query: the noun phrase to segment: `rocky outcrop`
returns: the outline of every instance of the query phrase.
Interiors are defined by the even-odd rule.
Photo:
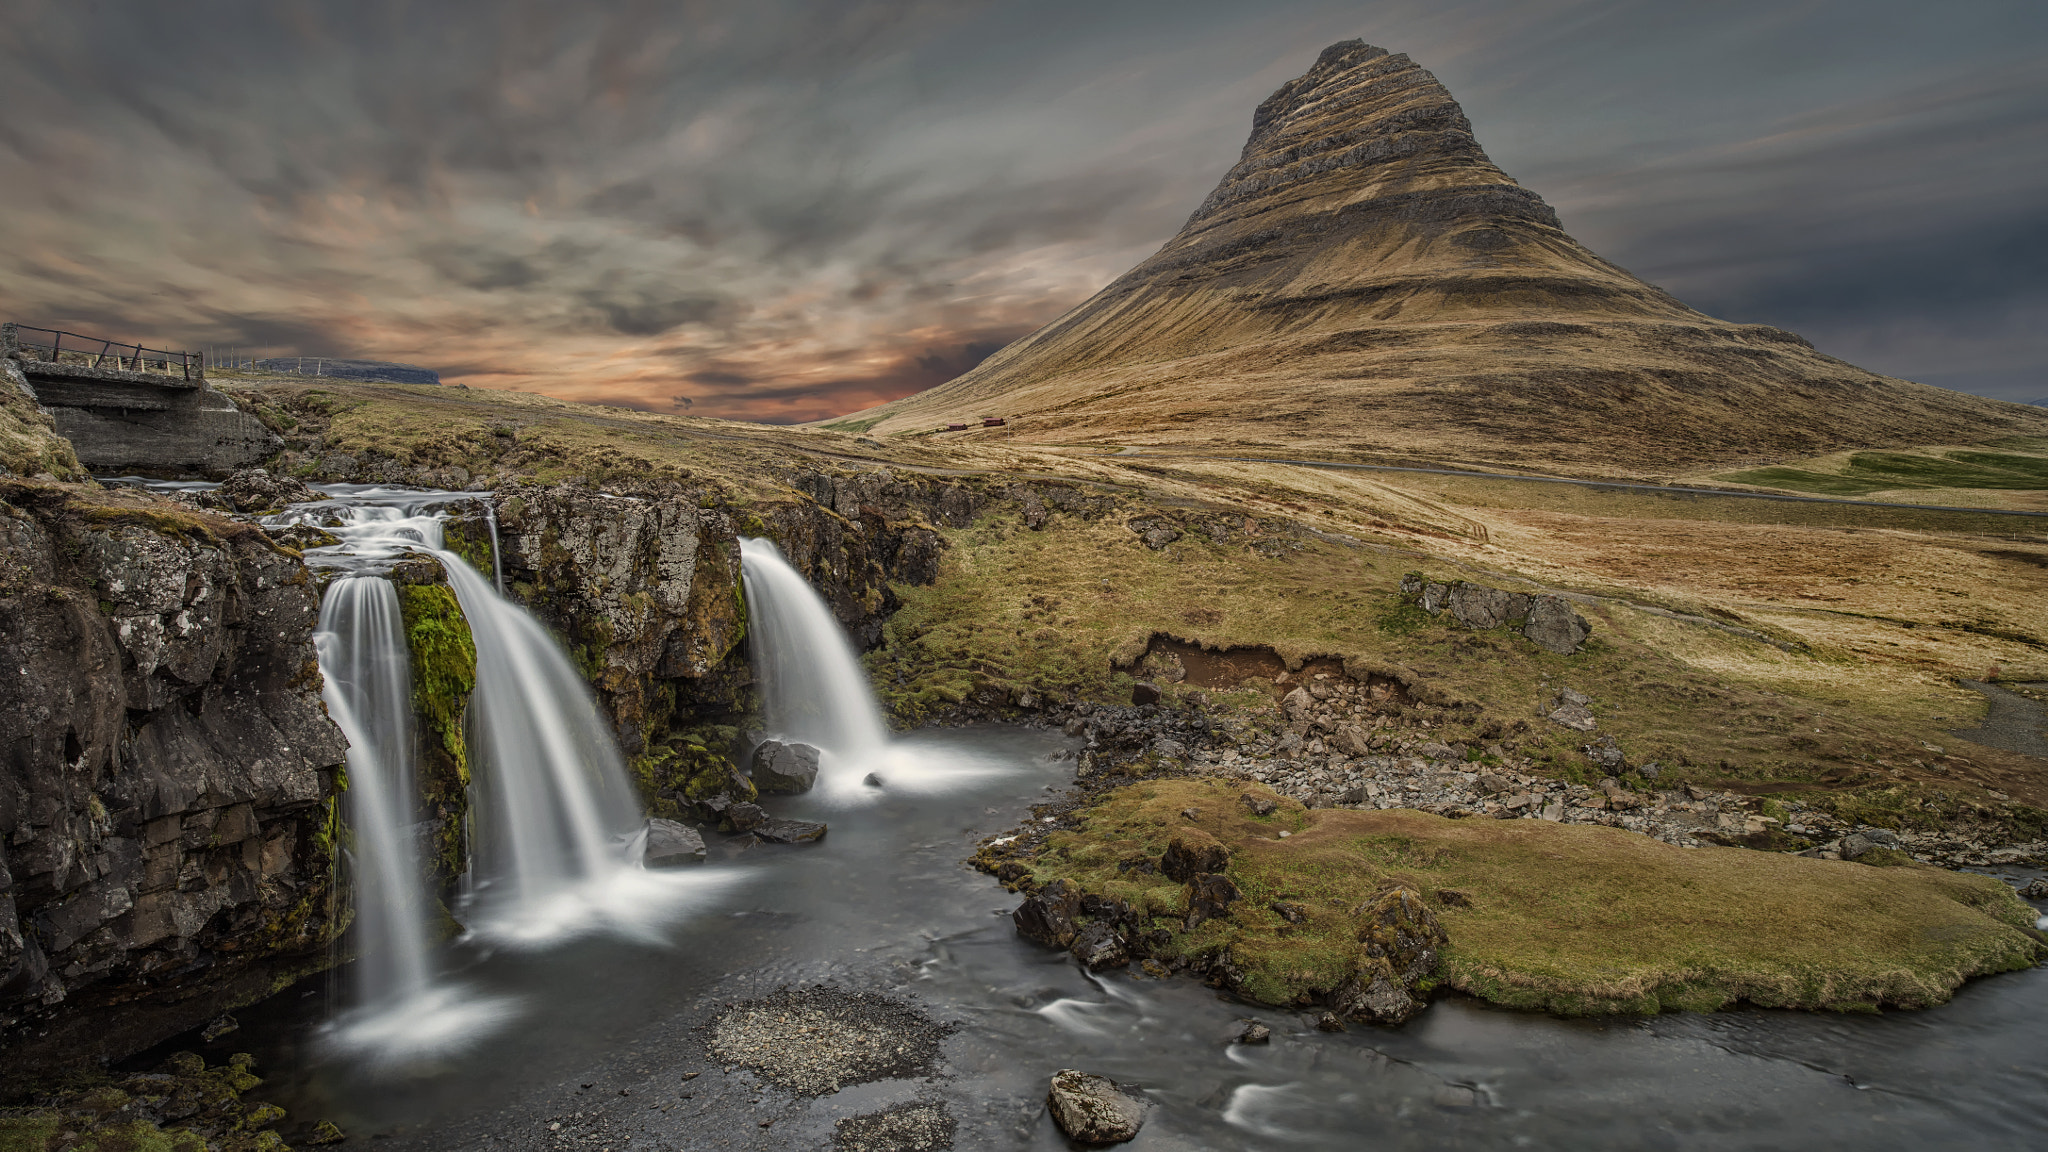
[[[1258,107],[1241,158],[1163,248],[1085,302],[949,383],[856,416],[878,436],[915,432],[995,411],[1010,415],[1004,429],[958,434],[1040,442],[1230,448],[1341,458],[1374,452],[1500,463],[1537,462],[1604,474],[1661,475],[1706,462],[1811,456],[1854,445],[1982,442],[1986,437],[2048,434],[2048,412],[1876,375],[1821,354],[1798,335],[1763,326],[1726,323],[1699,313],[1578,244],[1543,200],[1492,164],[1452,94],[1410,58],[1354,40],[1336,44]]]
[[[1577,653],[1591,634],[1591,626],[1562,596],[1509,592],[1468,582],[1436,583],[1419,573],[1408,573],[1399,584],[1402,595],[1433,616],[1444,616],[1470,629],[1513,628],[1542,649],[1563,656]]]
[[[336,775],[344,761],[344,740],[324,712],[311,638],[319,598],[299,560],[252,526],[200,513],[137,492],[0,484],[0,526],[7,566],[0,576],[0,646],[11,662],[0,691],[0,834],[6,838],[0,881],[0,1028],[15,1068],[125,1054],[269,991],[274,981],[321,965],[337,924],[330,901]]]
[[[0,475],[61,480],[85,480],[87,473],[77,458],[73,446],[56,431],[54,416],[40,405],[17,361],[0,355]]]

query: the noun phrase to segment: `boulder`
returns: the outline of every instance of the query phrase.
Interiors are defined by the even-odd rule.
[[[736,832],[750,831],[765,824],[769,819],[768,813],[757,805],[747,802],[731,803],[722,810],[722,825],[725,830]]]
[[[1296,687],[1281,700],[1283,710],[1292,719],[1300,720],[1304,718],[1313,710],[1315,699],[1305,687]]]
[[[207,506],[246,514],[279,510],[289,504],[319,501],[329,499],[326,495],[314,490],[297,478],[289,476],[273,476],[264,468],[248,468],[235,471],[217,490],[202,494],[200,502]]]
[[[1144,681],[1139,681],[1134,684],[1132,692],[1132,705],[1139,706],[1157,703],[1161,697],[1160,690],[1156,684]]]
[[[1137,1135],[1144,1121],[1145,1105],[1109,1078],[1065,1068],[1052,1075],[1046,1105],[1065,1136],[1080,1143],[1100,1145],[1129,1141]]]
[[[1361,908],[1360,950],[1353,973],[1332,997],[1332,1010],[1340,1017],[1387,1025],[1402,1023],[1426,1007],[1426,1000],[1415,994],[1415,986],[1435,968],[1439,950],[1449,939],[1418,891],[1396,886]]]
[[[1361,757],[1369,754],[1371,736],[1369,731],[1361,726],[1347,725],[1337,729],[1325,742],[1328,747],[1347,756]]]
[[[782,818],[773,818],[755,826],[751,830],[756,837],[770,843],[790,844],[814,842],[823,838],[829,828],[826,823]]]
[[[1250,812],[1253,816],[1262,817],[1270,814],[1276,809],[1276,802],[1252,793],[1246,793],[1241,796],[1240,801]]]
[[[1196,833],[1199,838],[1175,835],[1160,861],[1160,869],[1168,878],[1181,883],[1190,883],[1198,874],[1223,872],[1228,865],[1229,854],[1227,849],[1204,834]]]
[[[1044,886],[1027,898],[1013,913],[1013,922],[1018,933],[1041,944],[1064,949],[1072,946],[1080,932],[1074,920],[1079,910],[1079,896],[1065,880],[1057,880]]]
[[[1514,593],[1462,581],[1451,590],[1446,598],[1446,606],[1458,622],[1472,629],[1489,629],[1520,622],[1527,618],[1533,598],[1526,593]]]
[[[759,792],[771,794],[794,794],[808,791],[815,785],[820,763],[820,753],[815,747],[800,743],[786,743],[771,740],[764,742],[756,748],[751,761],[751,778]]]
[[[1250,1020],[1236,1038],[1234,1043],[1245,1044],[1265,1044],[1270,1042],[1271,1030],[1266,1024]]]
[[[1428,613],[1433,616],[1443,612],[1449,593],[1448,586],[1438,583],[1428,583],[1421,589],[1420,606]]]
[[[1071,953],[1092,971],[1126,966],[1131,959],[1128,944],[1112,923],[1106,920],[1099,920],[1079,932],[1070,948]]]
[[[1592,763],[1610,773],[1618,773],[1626,769],[1626,758],[1612,735],[1606,735],[1592,743],[1583,746],[1582,750]]]
[[[699,832],[675,821],[655,818],[649,820],[644,860],[650,867],[704,860],[706,854],[706,846]]]
[[[1559,655],[1574,655],[1591,634],[1591,625],[1562,598],[1554,595],[1533,597],[1522,634],[1543,649]]]

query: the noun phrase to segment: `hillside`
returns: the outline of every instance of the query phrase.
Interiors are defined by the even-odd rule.
[[[982,416],[1012,416],[1007,436],[1044,444],[1148,446],[1344,457],[1418,457],[1590,473],[1663,476],[1687,467],[1765,463],[1851,448],[1962,442],[2048,433],[2048,412],[1877,375],[1820,353],[1795,333],[1710,318],[1598,256],[1565,234],[1552,208],[1489,161],[1451,93],[1407,57],[1351,40],[1326,49],[1311,69],[1260,105],[1241,159],[1160,251],[1070,312],[948,384],[826,425],[900,436]]]

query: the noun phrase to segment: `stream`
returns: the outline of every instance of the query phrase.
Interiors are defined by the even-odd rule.
[[[979,837],[1012,825],[1072,771],[1048,755],[1069,742],[1038,730],[988,727],[910,733],[899,744],[952,767],[918,788],[839,805],[810,795],[768,801],[775,814],[830,821],[831,833],[818,844],[731,849],[716,836],[705,869],[738,875],[725,904],[676,925],[664,945],[595,936],[543,954],[456,947],[451,963],[478,992],[516,1002],[520,1016],[503,1035],[397,1079],[326,1057],[316,1040],[332,1009],[333,980],[313,981],[239,1017],[244,1027],[205,1049],[210,1059],[253,1050],[268,1081],[258,1093],[305,1119],[334,1119],[358,1146],[398,1149],[608,1147],[614,1150],[827,1147],[835,1120],[914,1099],[943,1100],[959,1124],[956,1148],[1067,1148],[1041,1105],[1047,1076],[1075,1066],[1140,1086],[1156,1104],[1132,1149],[1341,1148],[2033,1148],[2048,1129],[2048,968],[1973,981],[1942,1009],[1855,1017],[1755,1010],[1623,1020],[1568,1020],[1496,1010],[1463,998],[1442,999],[1404,1029],[1317,1033],[1312,1016],[1236,1003],[1190,980],[1087,973],[1070,958],[1019,939],[1006,916],[1017,899],[962,863]],[[812,1101],[711,1061],[700,1026],[726,1004],[794,985],[828,982],[905,998],[959,1029],[945,1041],[943,1078],[860,1085]],[[546,1126],[581,1112],[564,1133],[601,1115],[603,1142],[566,1142]],[[1247,1017],[1268,1023],[1274,1040],[1263,1048],[1230,1044]]]

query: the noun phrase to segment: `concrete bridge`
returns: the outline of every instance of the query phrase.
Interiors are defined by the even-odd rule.
[[[278,437],[206,382],[203,353],[154,349],[8,322],[0,327],[0,359],[13,360],[39,403],[53,414],[58,432],[71,441],[81,463],[95,472],[135,472],[164,476],[219,475],[270,456],[283,445]]]

